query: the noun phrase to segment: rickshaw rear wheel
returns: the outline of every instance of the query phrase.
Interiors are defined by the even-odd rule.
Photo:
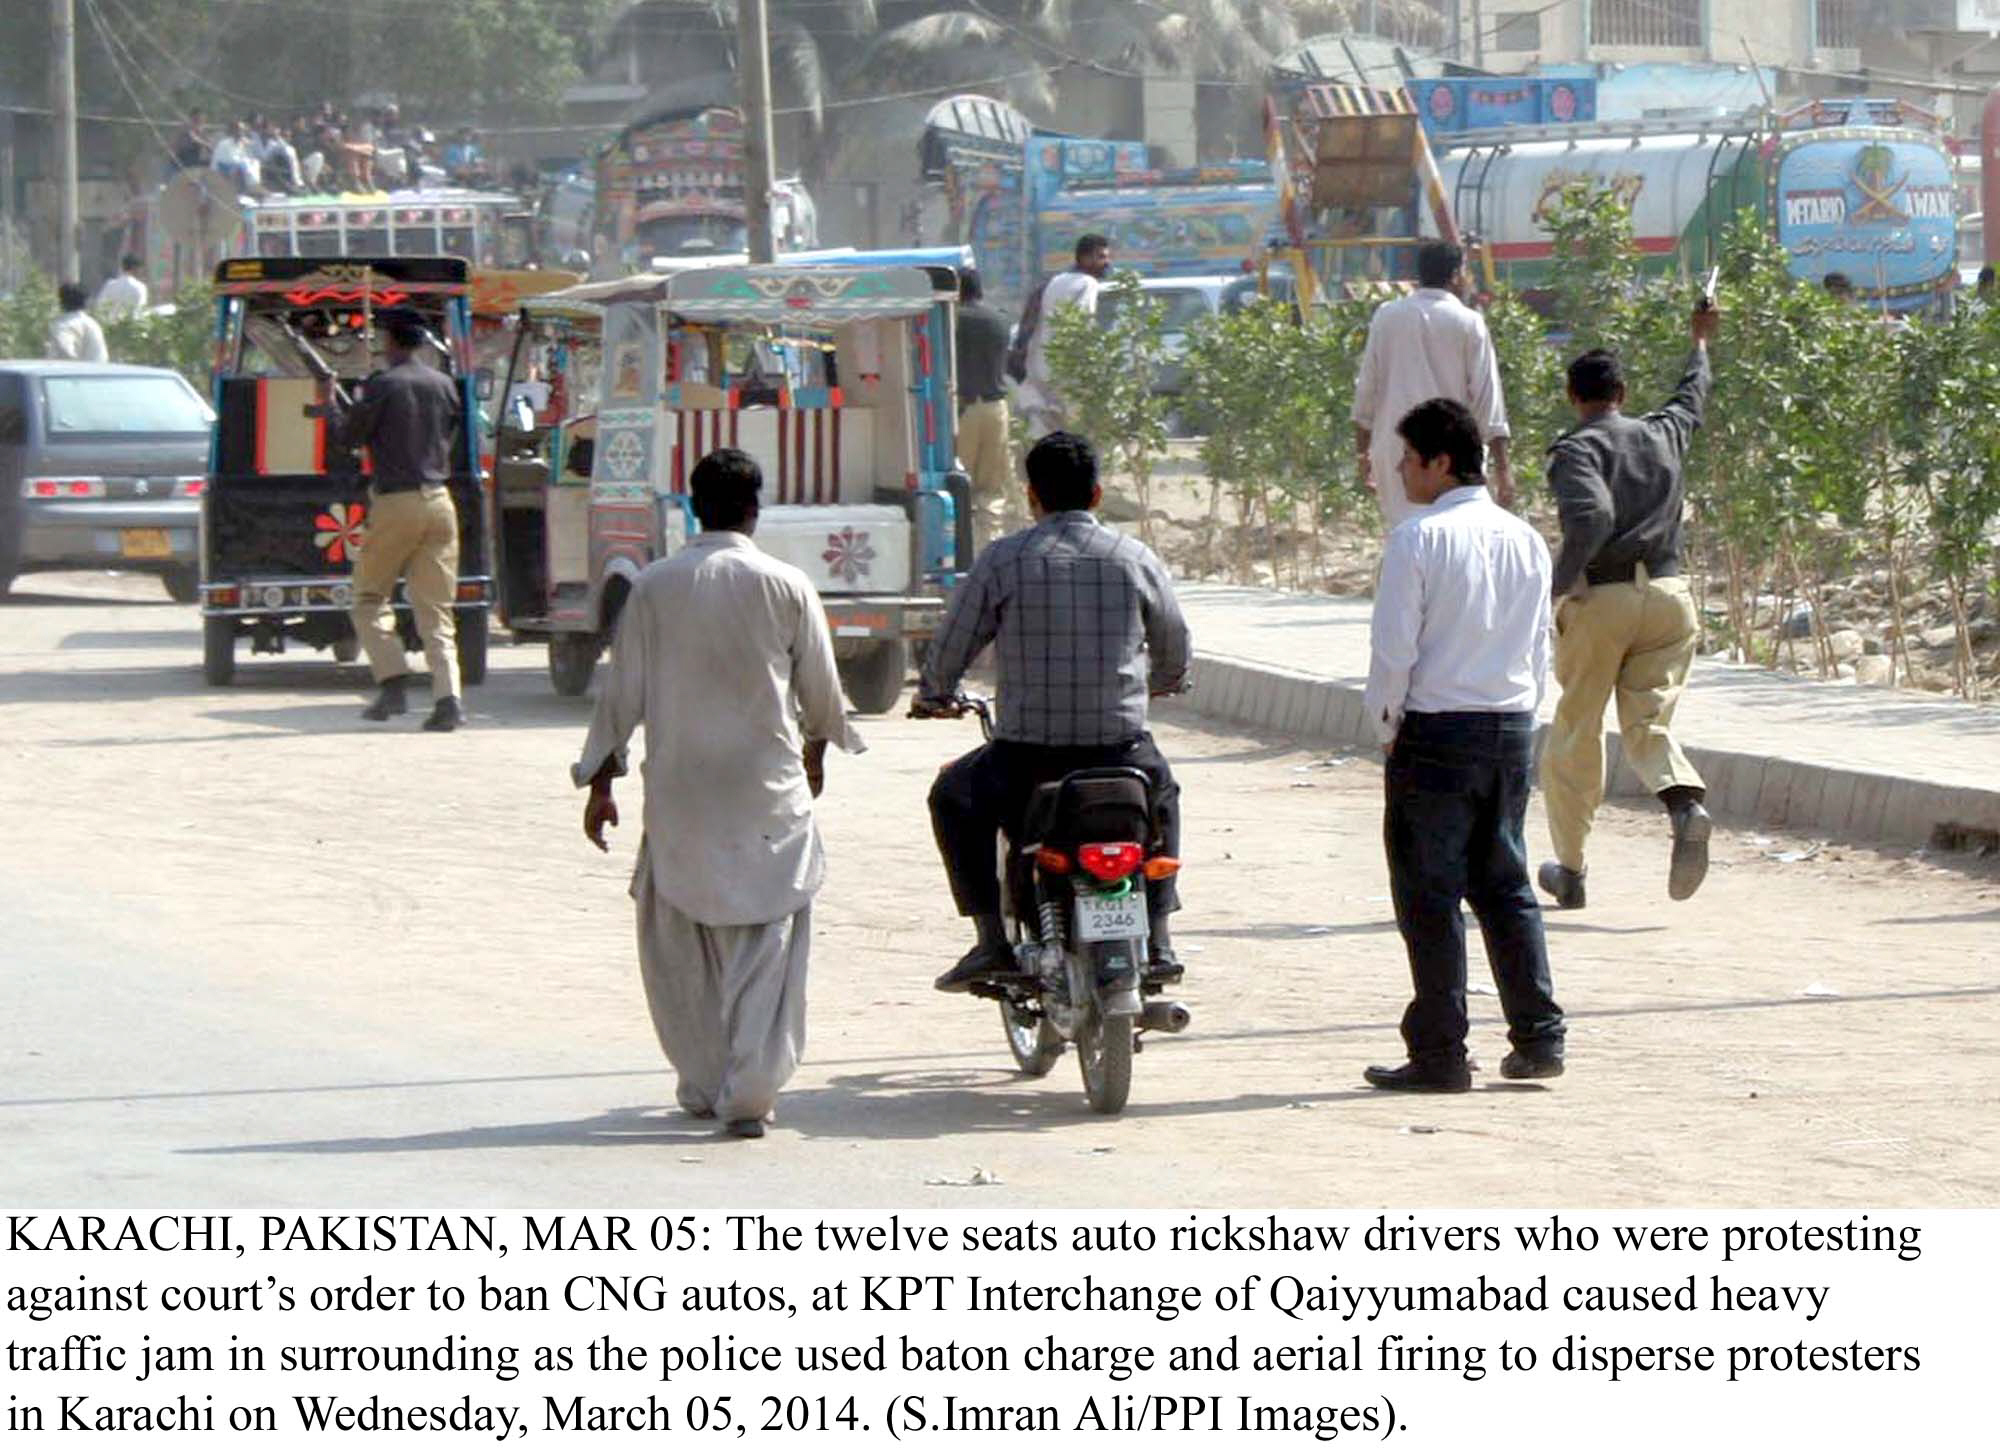
[[[908,668],[908,646],[901,638],[871,642],[861,655],[839,662],[841,680],[856,710],[865,714],[882,714],[892,709],[901,695]]]
[[[489,611],[484,605],[457,609],[456,613],[457,643],[461,681],[466,686],[482,685],[486,679],[489,638]]]
[[[194,603],[200,598],[200,575],[198,566],[190,564],[169,565],[162,574],[162,583],[169,597],[177,603]]]
[[[601,650],[599,639],[593,632],[563,632],[550,636],[548,648],[549,675],[558,696],[573,697],[583,695],[590,685]]]
[[[205,682],[211,686],[220,687],[232,684],[235,668],[235,621],[227,616],[211,616],[203,620],[203,667]]]

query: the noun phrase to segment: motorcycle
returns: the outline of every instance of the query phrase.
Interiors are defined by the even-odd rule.
[[[1129,1098],[1133,1059],[1146,1032],[1180,1033],[1191,1021],[1187,1006],[1163,997],[1165,985],[1146,981],[1149,924],[1145,883],[1177,874],[1181,863],[1151,850],[1156,839],[1149,780],[1133,767],[1080,770],[1037,788],[1026,807],[1021,845],[999,840],[1002,910],[1019,972],[974,983],[972,994],[997,1001],[1010,1050],[1024,1076],[1045,1077],[1070,1043],[1076,1046],[1088,1103],[1098,1113],[1118,1114]],[[982,697],[962,695],[926,705],[930,715],[977,715],[985,740],[993,739],[991,705]]]

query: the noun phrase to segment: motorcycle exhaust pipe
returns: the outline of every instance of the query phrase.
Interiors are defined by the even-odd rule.
[[[1181,1002],[1156,999],[1145,1004],[1139,1017],[1138,1028],[1142,1031],[1150,1031],[1177,1034],[1186,1029],[1191,1019],[1190,1010]]]

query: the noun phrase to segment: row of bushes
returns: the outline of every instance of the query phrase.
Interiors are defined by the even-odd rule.
[[[1747,214],[1730,228],[1721,246],[1723,334],[1714,351],[1715,397],[1686,469],[1694,553],[1725,591],[1710,630],[1738,659],[1771,662],[1806,645],[1824,675],[1836,667],[1825,602],[1830,583],[1869,565],[1885,571],[1893,628],[1885,634],[1892,677],[1909,677],[1908,596],[1941,585],[1956,627],[1955,684],[1968,698],[1979,693],[1970,620],[1981,596],[2000,602],[1993,577],[2000,510],[2000,311],[1965,305],[1948,318],[1898,324],[1794,281],[1774,240]],[[1374,512],[1358,477],[1348,410],[1373,302],[1340,300],[1317,306],[1301,324],[1291,308],[1268,302],[1208,321],[1192,337],[1182,409],[1203,436],[1200,455],[1211,482],[1211,515],[1232,508],[1239,578],[1252,579],[1254,549],[1280,578],[1320,577],[1318,554],[1328,526]],[[1591,347],[1612,347],[1625,359],[1634,410],[1663,401],[1685,366],[1693,288],[1687,280],[1642,282],[1627,209],[1604,191],[1577,184],[1561,197],[1545,221],[1556,247],[1547,305],[1540,313],[1504,289],[1487,307],[1512,423],[1519,508],[1546,515],[1543,450],[1575,418],[1563,390],[1566,358]],[[1066,311],[1052,321],[1049,358],[1074,426],[1101,442],[1138,491],[1142,518],[1151,518],[1151,471],[1164,450],[1167,401],[1150,390],[1163,361],[1159,308],[1147,305],[1135,279],[1116,281],[1126,292],[1106,329]]]
[[[112,320],[103,324],[111,361],[178,369],[205,397],[208,391],[214,324],[213,294],[206,283],[196,283],[172,299],[174,309]],[[44,275],[30,272],[12,294],[0,300],[0,358],[37,358],[45,355],[48,327],[58,313],[57,291]]]

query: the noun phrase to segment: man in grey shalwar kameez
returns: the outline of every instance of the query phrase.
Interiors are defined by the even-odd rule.
[[[644,831],[632,884],[643,982],[659,1042],[678,1075],[677,1102],[693,1116],[719,1118],[740,1137],[757,1137],[802,1054],[811,902],[825,875],[824,855],[812,813],[828,741],[854,753],[865,748],[848,724],[824,610],[805,574],[752,545],[762,473],[747,454],[724,448],[705,457],[692,473],[691,501],[704,530],[676,554],[644,570],[621,616],[610,673],[572,779],[591,788],[584,832],[602,850],[604,827],[619,822],[610,782],[623,773],[626,742],[642,721],[646,729]]]

